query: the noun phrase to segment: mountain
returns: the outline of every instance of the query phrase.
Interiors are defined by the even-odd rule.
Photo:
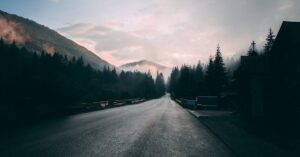
[[[94,68],[100,70],[105,66],[113,68],[114,66],[99,57],[92,52],[85,48],[79,45],[73,41],[61,35],[55,31],[45,26],[39,24],[33,21],[16,15],[10,14],[0,10],[0,37],[7,43],[15,43],[19,46],[24,47],[30,51],[39,53],[43,51],[52,54],[56,52],[68,57],[69,59],[73,57],[77,58],[82,57],[85,62],[89,64]]]
[[[146,60],[141,60],[139,61],[129,63],[119,66],[119,68],[125,71],[138,71],[148,73],[146,72],[150,71],[153,77],[157,77],[156,76],[157,71],[164,73],[165,79],[169,76],[171,72],[171,68],[168,67],[163,65],[157,64],[157,63]]]

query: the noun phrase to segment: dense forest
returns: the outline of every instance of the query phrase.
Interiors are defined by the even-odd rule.
[[[179,68],[178,67],[174,67],[168,81],[168,90],[172,96],[179,98],[191,98],[193,99],[197,96],[210,96],[208,95],[220,96],[224,92],[229,90],[234,86],[233,81],[238,77],[241,65],[240,64],[240,60],[236,61],[236,63],[231,63],[235,67],[225,67],[224,61],[222,55],[220,46],[218,45],[216,49],[215,55],[210,57],[207,65],[203,65],[200,61],[197,65],[192,66],[184,65]],[[256,47],[256,43],[253,41],[250,45],[248,52],[247,51],[246,56],[253,56],[263,58],[270,52],[272,45],[274,41],[274,35],[271,28],[269,32],[266,39],[266,43],[263,50],[259,51]]]
[[[228,83],[228,76],[227,71],[225,67],[221,52],[219,44],[217,47],[216,54],[214,58],[210,57],[209,62],[206,68],[203,68],[203,66],[200,62],[195,66],[190,66],[184,65],[180,68],[177,67],[173,68],[172,72],[169,79],[168,90],[173,97],[184,98],[190,98],[194,99],[196,96],[205,95],[220,95],[223,90],[227,87]]]
[[[89,65],[84,63],[83,58],[74,58],[70,59],[57,53],[52,54],[42,53],[35,53],[27,51],[25,48],[21,48],[15,44],[6,44],[1,38],[0,43],[0,97],[1,101],[12,101],[18,104],[18,102],[40,102],[40,104],[52,104],[67,105],[76,102],[87,102],[104,100],[117,99],[142,98],[154,98],[164,95],[164,82],[162,74],[159,74],[155,82],[150,73],[147,74],[138,72],[119,72],[115,69],[104,68],[102,71],[95,70]]]

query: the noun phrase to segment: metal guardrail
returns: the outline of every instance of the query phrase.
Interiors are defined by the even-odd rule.
[[[186,108],[196,109],[197,107],[195,101],[196,100],[186,99],[182,99],[184,98],[178,99],[174,98],[176,99],[173,99],[173,100],[182,106]]]
[[[195,100],[187,99],[180,99],[181,101],[182,106],[187,108],[196,109],[197,108],[196,103],[196,101]]]
[[[80,103],[84,106],[80,106],[83,108],[88,109],[102,109],[106,108],[109,104],[109,101],[99,101],[97,102],[84,103]]]
[[[140,103],[145,101],[147,99],[135,98],[133,99],[128,99],[118,100],[114,100],[108,101],[110,100],[104,101],[93,102],[87,103],[81,103],[78,107],[90,110],[95,109],[95,110],[100,109],[110,108],[115,107],[127,105],[132,104]]]

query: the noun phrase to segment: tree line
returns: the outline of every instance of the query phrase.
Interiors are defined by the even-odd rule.
[[[184,65],[179,68],[177,67],[173,68],[169,79],[168,86],[168,90],[173,97],[184,98],[190,98],[194,99],[196,96],[205,95],[214,95],[219,96],[224,89],[228,86],[228,75],[227,70],[225,67],[222,55],[220,46],[218,44],[216,51],[215,57],[210,57],[209,60],[208,65],[204,68],[200,61],[196,66],[192,66]]]
[[[25,102],[39,102],[39,104],[52,104],[67,105],[76,102],[85,102],[105,100],[116,99],[143,98],[154,98],[164,95],[164,79],[162,74],[160,72],[155,82],[150,73],[132,72],[119,72],[115,69],[110,69],[106,67],[101,71],[96,70],[84,62],[83,58],[76,58],[74,57],[70,59],[57,53],[49,54],[43,52],[39,53],[34,53],[29,51],[24,48],[20,48],[14,44],[7,44],[0,38],[0,101],[12,101],[17,104],[21,104]]]
[[[231,82],[237,75],[240,69],[240,60],[236,61],[235,67],[225,67],[224,62],[222,55],[220,46],[218,45],[214,56],[210,56],[209,60],[207,65],[204,65],[199,61],[197,65],[192,66],[184,65],[179,68],[178,67],[174,67],[169,78],[168,83],[168,90],[172,96],[180,98],[194,98],[199,95],[206,96],[212,95],[216,96],[220,96],[222,92],[226,91],[234,85]],[[256,47],[256,43],[253,41],[250,45],[247,56],[264,56],[270,53],[272,46],[274,42],[274,35],[271,29],[270,29],[266,39],[266,43],[263,50],[259,52]],[[233,71],[233,75],[234,76],[229,72]]]

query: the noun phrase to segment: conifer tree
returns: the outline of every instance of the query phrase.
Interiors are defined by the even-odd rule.
[[[209,62],[206,73],[206,81],[209,94],[214,95],[220,95],[221,93],[224,89],[227,84],[227,74],[223,59],[221,52],[220,46],[218,44],[217,48],[216,53],[214,60],[210,56]]]
[[[157,74],[155,82],[156,93],[158,97],[164,95],[165,91],[165,84],[164,77],[162,73],[157,72]]]
[[[273,45],[274,44],[275,36],[271,28],[270,27],[269,32],[266,38],[266,42],[264,46],[264,53],[267,54],[270,52]]]
[[[170,91],[171,96],[176,97],[177,93],[178,82],[179,76],[179,72],[180,74],[178,67],[174,67],[176,68],[173,68],[169,79],[168,88],[169,93]]]
[[[207,84],[208,92],[207,94],[212,94],[216,93],[214,91],[214,87],[215,83],[214,85],[215,80],[214,82],[215,76],[215,71],[213,58],[210,56],[208,65],[206,71],[205,79]]]
[[[220,47],[218,44],[214,62],[214,69],[215,75],[214,73],[215,81],[215,94],[219,95],[227,84],[227,74],[223,59],[220,48]]]
[[[203,68],[200,62],[200,60],[195,68],[194,73],[195,85],[193,86],[195,91],[195,95],[196,94],[195,96],[200,95],[203,95],[205,90],[205,84],[204,75]]]

